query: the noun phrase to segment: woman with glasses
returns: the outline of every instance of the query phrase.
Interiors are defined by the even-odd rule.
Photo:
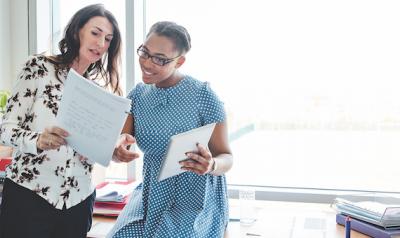
[[[131,199],[122,212],[108,237],[208,237],[212,238],[223,237],[228,221],[228,201],[225,174],[232,166],[232,155],[228,144],[226,118],[223,104],[209,85],[179,71],[186,59],[186,55],[191,47],[191,40],[189,34],[185,28],[172,22],[158,22],[152,26],[143,44],[138,49],[139,61],[142,72],[143,83],[139,83],[130,93],[128,97],[132,100],[131,114],[128,118],[124,131],[135,136],[139,148],[144,152],[143,165],[143,182],[133,193]],[[166,151],[169,138],[176,134],[211,123],[217,123],[208,145],[197,144],[198,152],[187,153],[188,160],[179,163],[185,172],[158,182],[157,178]]]

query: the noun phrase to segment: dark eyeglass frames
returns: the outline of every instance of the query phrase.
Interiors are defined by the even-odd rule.
[[[182,55],[178,55],[177,57],[172,58],[168,58],[152,55],[147,52],[144,48],[142,44],[137,50],[137,52],[138,56],[144,59],[148,59],[150,58],[153,63],[160,66],[163,66],[173,61],[181,56]]]

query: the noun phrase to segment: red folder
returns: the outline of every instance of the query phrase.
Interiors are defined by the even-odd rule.
[[[12,160],[11,157],[7,157],[3,158],[0,158],[0,171],[5,171],[6,166],[11,163]]]
[[[95,201],[95,204],[93,210],[93,214],[107,216],[118,216],[121,212],[129,200],[130,196],[131,195],[129,195],[125,197],[123,202],[103,202]]]
[[[122,210],[129,200],[130,196],[130,195],[127,196],[123,198],[125,199],[121,202],[117,202],[101,201],[95,201],[95,205],[97,205],[99,207],[108,207],[116,209],[118,209]]]

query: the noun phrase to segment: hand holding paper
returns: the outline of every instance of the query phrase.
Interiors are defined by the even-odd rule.
[[[83,156],[104,166],[108,165],[112,157],[118,137],[119,136],[126,118],[126,113],[130,107],[130,100],[110,93],[86,79],[71,69],[67,77],[59,110],[57,116],[57,120],[58,126],[68,131],[69,135],[66,139],[67,143]]]
[[[61,128],[54,126],[50,127],[46,127],[44,131],[40,134],[36,144],[38,149],[45,150],[52,150],[57,149],[61,146],[66,144],[66,140],[64,139],[68,136],[68,132],[64,130]]]

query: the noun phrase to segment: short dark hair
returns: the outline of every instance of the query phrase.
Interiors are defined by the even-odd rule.
[[[169,21],[161,21],[152,25],[147,35],[148,38],[150,34],[155,33],[160,36],[164,36],[174,41],[175,46],[176,48],[179,52],[181,54],[188,53],[191,48],[191,38],[186,28],[173,22]]]
[[[105,81],[105,87],[110,86],[114,93],[122,95],[122,91],[120,87],[119,70],[118,66],[119,66],[121,55],[121,36],[117,22],[114,16],[110,11],[106,10],[103,4],[92,4],[94,5],[89,5],[81,9],[73,15],[66,28],[63,39],[59,43],[59,47],[61,54],[56,57],[57,61],[61,64],[59,69],[63,69],[70,66],[75,58],[79,56],[80,43],[79,32],[90,19],[97,16],[106,17],[113,27],[113,36],[109,47],[105,57],[90,65],[86,71],[85,76],[91,76],[97,79],[100,75]],[[58,72],[56,72],[56,76],[58,77]]]

